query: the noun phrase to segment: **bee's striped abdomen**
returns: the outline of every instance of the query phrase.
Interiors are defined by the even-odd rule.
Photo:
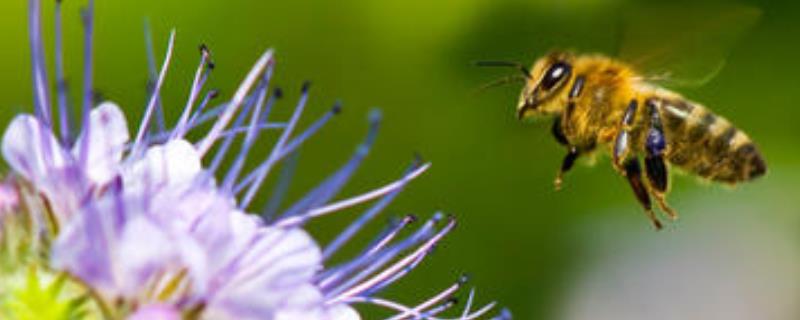
[[[704,107],[688,101],[677,99],[661,99],[660,110],[668,146],[666,157],[672,163],[690,172],[709,179],[733,184],[738,182],[750,180],[766,173],[766,164],[758,150],[748,136],[725,119],[712,113]]]

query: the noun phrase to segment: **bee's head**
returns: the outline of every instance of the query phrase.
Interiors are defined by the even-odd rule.
[[[537,60],[534,64],[527,78],[526,84],[521,93],[517,107],[517,116],[521,119],[540,114],[550,114],[559,112],[563,107],[566,102],[568,91],[567,85],[574,76],[573,69],[574,56],[568,53],[556,52],[543,57]]]

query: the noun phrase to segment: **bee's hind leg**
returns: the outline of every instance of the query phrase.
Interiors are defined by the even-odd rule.
[[[638,158],[634,157],[625,161],[622,166],[626,177],[637,199],[644,209],[648,217],[656,230],[661,230],[663,226],[662,224],[653,211],[649,192],[647,187],[643,182],[642,177],[642,173]]]
[[[656,103],[649,99],[646,103],[650,117],[650,125],[647,134],[645,145],[646,152],[645,165],[647,175],[651,190],[661,209],[673,220],[678,218],[678,213],[666,203],[665,197],[668,190],[669,182],[669,175],[668,168],[664,159],[664,151],[666,148],[666,140],[664,136],[661,120],[658,112]]]

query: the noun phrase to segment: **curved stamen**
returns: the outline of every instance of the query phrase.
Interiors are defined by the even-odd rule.
[[[258,79],[260,74],[270,65],[274,62],[272,50],[267,50],[257,61],[244,79],[234,95],[232,100],[225,109],[219,119],[209,131],[205,137],[197,145],[197,150],[202,157],[213,145],[221,133],[231,120],[245,98],[247,94]]]
[[[158,74],[156,63],[152,33],[152,30],[150,26],[149,19],[145,18],[143,22],[144,36],[147,61],[148,78],[146,88],[147,97],[153,96],[156,81]],[[157,134],[163,133],[166,129],[165,119],[163,107],[161,100],[160,93],[156,93],[156,115],[157,119],[156,126],[151,126],[150,130]]]
[[[327,260],[343,246],[359,231],[370,221],[371,221],[393,201],[402,189],[397,189],[397,190],[386,195],[362,214],[359,218],[354,221],[330,243],[325,248],[323,251],[323,261]]]
[[[255,181],[262,174],[266,177],[265,169],[269,172],[269,168],[265,168],[269,164],[273,165],[278,161],[293,153],[306,141],[320,130],[332,117],[340,112],[340,106],[337,102],[330,110],[312,124],[296,137],[285,143],[285,147],[277,151],[277,147],[273,147],[274,159],[271,154],[264,162],[244,177],[233,189],[234,193],[238,194]],[[291,120],[284,125],[288,129]],[[253,189],[252,185],[248,190]]]
[[[212,69],[213,64],[210,59],[210,52],[205,45],[200,45],[200,52],[201,58],[192,83],[188,99],[183,111],[173,131],[173,133],[170,139],[174,139],[182,137],[186,131],[186,126],[192,111],[192,109],[209,74]]]
[[[187,132],[206,121],[202,119],[203,112],[210,102],[211,100],[216,99],[219,95],[219,90],[213,89],[208,91],[200,104],[197,109],[192,115],[188,122],[185,134]],[[209,120],[214,117],[208,117]]]
[[[35,110],[38,119],[48,127],[50,126],[50,103],[48,95],[48,84],[44,52],[40,10],[41,12],[41,5],[40,0],[33,0],[29,2],[29,36],[31,55]]]
[[[299,157],[299,151],[295,151],[287,156],[286,160],[283,163],[279,177],[275,186],[272,190],[272,193],[261,212],[260,216],[268,223],[272,221],[288,191],[292,178],[296,169]]]
[[[426,314],[413,311],[413,308],[403,305],[393,301],[375,297],[352,297],[341,301],[344,303],[355,303],[370,304],[381,307],[401,312],[411,312],[410,316],[413,319],[438,320],[470,320],[479,318],[495,307],[495,302],[490,303],[478,310],[466,316],[457,318],[439,318]]]
[[[248,154],[260,131],[257,129],[259,120],[262,115],[262,108],[266,99],[268,88],[267,88],[271,72],[267,72],[264,79],[264,86],[259,92],[255,106],[255,108],[251,115],[250,125],[246,126],[247,130],[244,140],[240,148],[239,154],[235,158],[234,162],[230,167],[223,181],[223,185],[222,189],[227,191],[231,190],[241,170],[245,163]],[[230,137],[226,139],[231,139]]]
[[[64,74],[63,30],[61,1],[56,1],[54,16],[54,27],[55,31],[54,42],[56,87],[59,116],[59,130],[62,143],[68,145],[71,139],[70,134],[70,127],[71,115],[67,100],[67,86]]]
[[[216,151],[213,159],[207,171],[212,174],[216,172],[222,164],[226,157],[230,148],[234,141],[234,136],[228,136],[223,141]],[[256,104],[259,97],[258,95],[252,95],[247,97],[241,112],[237,114],[232,126],[234,128],[241,127],[254,105]],[[257,85],[257,89],[259,92],[263,91],[262,85],[267,85],[263,81]]]
[[[287,127],[273,147],[272,151],[268,157],[253,173],[254,180],[245,194],[242,198],[240,207],[244,208],[248,206],[255,196],[256,193],[267,176],[272,167],[281,159],[282,150],[288,141],[304,109],[308,99],[308,91],[310,84],[307,82],[302,85],[301,94],[294,112],[287,124]]]
[[[332,296],[348,287],[353,285],[387,263],[388,263],[398,255],[410,248],[431,237],[435,232],[435,226],[438,222],[440,217],[435,215],[416,231],[411,235],[399,242],[371,255],[362,254],[342,265],[331,268],[327,271],[318,275],[315,281],[319,287],[326,291],[326,295]],[[350,276],[358,271],[358,275]],[[338,285],[339,289],[333,289]]]
[[[440,292],[429,299],[413,308],[413,310],[419,313],[423,312],[427,309],[436,305],[443,301],[450,299],[467,281],[467,277],[462,276],[453,284]],[[388,320],[399,320],[411,315],[415,312],[404,312],[397,315],[387,319]]]
[[[170,64],[173,52],[175,39],[175,30],[172,30],[170,34],[166,56],[160,72],[144,114],[140,124],[139,130],[131,148],[132,159],[133,158],[137,157],[143,144],[143,138],[148,127],[160,93],[168,68]]]
[[[328,302],[331,303],[335,303],[343,299],[361,294],[363,292],[368,290],[378,283],[400,271],[402,271],[404,267],[412,263],[421,255],[423,255],[455,227],[455,220],[451,217],[447,225],[413,252],[380,273],[374,276],[368,280],[364,281],[336,296]]]
[[[365,256],[371,256],[383,249],[387,245],[407,226],[412,223],[416,222],[418,218],[414,215],[407,215],[397,223],[390,225],[390,228],[369,245],[367,246],[362,254]]]
[[[409,182],[416,178],[424,172],[430,167],[430,163],[426,163],[399,180],[360,195],[329,204],[325,206],[312,209],[305,213],[280,220],[275,223],[276,226],[283,227],[295,226],[303,223],[311,219],[344,209],[385,195],[403,187]]]
[[[290,217],[313,208],[323,205],[336,195],[349,180],[368,153],[377,136],[380,120],[380,114],[376,112],[370,116],[370,128],[365,140],[357,149],[351,158],[336,172],[288,209],[282,216],[285,217]]]

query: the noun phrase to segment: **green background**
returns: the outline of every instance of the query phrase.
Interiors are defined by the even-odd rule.
[[[767,177],[734,189],[699,182],[685,175],[675,175],[670,202],[683,216],[663,232],[653,232],[623,179],[615,174],[603,156],[593,166],[579,165],[566,178],[563,191],[553,192],[552,181],[564,151],[550,138],[549,121],[518,122],[513,115],[519,86],[509,86],[477,94],[477,87],[511,71],[475,68],[470,63],[480,59],[510,59],[529,63],[553,47],[613,53],[620,39],[620,15],[631,3],[620,1],[421,1],[181,1],[143,0],[135,1],[97,1],[95,84],[103,95],[127,108],[129,123],[137,123],[146,102],[144,89],[147,73],[142,25],[145,16],[151,21],[159,62],[171,27],[177,30],[177,48],[163,91],[168,116],[175,120],[183,105],[198,58],[197,45],[207,43],[217,65],[209,85],[230,96],[259,53],[270,47],[277,51],[276,82],[290,94],[280,105],[282,116],[289,112],[303,79],[313,81],[311,102],[303,122],[307,125],[337,100],[344,101],[345,111],[304,147],[290,196],[297,198],[345,161],[365,133],[367,111],[378,106],[385,118],[376,147],[343,194],[355,194],[396,178],[417,151],[434,166],[404,192],[387,212],[369,226],[372,233],[379,231],[387,216],[414,213],[426,218],[438,209],[459,216],[459,227],[418,270],[383,295],[410,304],[448,285],[462,272],[470,273],[481,303],[495,299],[521,319],[556,319],[615,318],[585,305],[612,299],[622,290],[659,306],[699,287],[665,287],[662,297],[643,298],[651,293],[643,283],[625,281],[637,275],[623,257],[643,263],[656,259],[677,265],[652,281],[668,283],[672,277],[692,277],[701,259],[681,254],[691,249],[708,258],[733,247],[732,264],[720,268],[720,273],[746,261],[758,267],[743,268],[729,279],[752,279],[760,291],[754,292],[746,280],[734,295],[747,304],[749,294],[786,299],[797,298],[800,288],[771,283],[799,284],[800,188],[796,182],[800,175],[800,76],[799,7],[795,2],[767,1],[750,3],[763,11],[760,23],[744,35],[732,50],[726,67],[709,85],[680,91],[685,95],[710,107],[742,128],[757,142],[771,167]],[[0,22],[3,38],[0,47],[0,122],[31,106],[25,0],[4,1]],[[76,88],[80,80],[81,60],[79,10],[86,2],[65,0],[67,75]],[[309,228],[322,243],[328,240],[358,212],[354,210],[315,221]],[[719,316],[724,304],[707,303],[702,299],[685,302],[689,314]],[[782,309],[774,319],[800,317],[796,303],[778,304],[765,309]],[[618,280],[595,292],[584,285],[605,276]],[[45,0],[45,30],[52,30],[51,16],[52,4]],[[755,247],[743,251],[734,239],[752,239]],[[349,253],[370,240],[368,235],[358,238]],[[633,309],[657,310],[631,299]],[[600,272],[605,264],[620,273],[614,276]],[[263,158],[267,143],[254,154],[254,160]],[[580,308],[588,308],[590,317],[580,316]],[[671,310],[683,309],[679,298]],[[681,6],[692,11],[692,1]]]

